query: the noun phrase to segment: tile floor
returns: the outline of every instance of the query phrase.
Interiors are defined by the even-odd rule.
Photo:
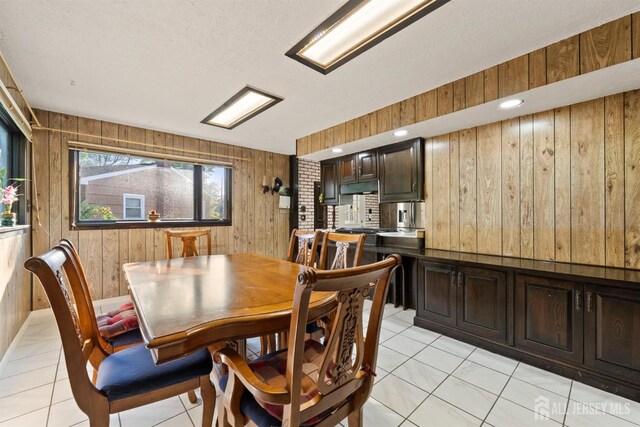
[[[364,410],[366,427],[421,426],[570,426],[640,426],[640,404],[587,386],[571,380],[489,352],[433,332],[412,326],[414,312],[401,310],[389,305],[385,309],[378,361],[376,384]],[[0,426],[89,426],[88,420],[75,404],[67,378],[67,373],[56,325],[49,309],[31,313],[25,332],[6,357],[7,361],[0,375]],[[111,426],[200,426],[201,404],[191,405],[185,395],[111,416]],[[550,417],[545,420],[537,420],[534,412],[535,402],[540,396],[548,402]],[[107,310],[121,302],[121,298],[98,302],[98,311]],[[250,357],[254,357],[260,345],[256,339],[248,342]]]

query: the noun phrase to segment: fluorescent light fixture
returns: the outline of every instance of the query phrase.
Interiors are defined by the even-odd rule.
[[[512,99],[500,103],[499,106],[500,109],[510,109],[515,108],[521,106],[524,102],[524,100],[520,99]]]
[[[330,150],[334,153],[342,153],[343,151],[343,149],[339,148],[334,148]]]
[[[283,100],[283,98],[276,96],[250,86],[246,86],[205,118],[201,123],[207,124],[228,129],[232,129],[272,106]]]
[[[396,130],[398,131],[393,132],[393,135],[397,137],[401,137],[405,136],[409,134],[409,131],[402,129],[400,130]]]
[[[436,9],[451,0],[350,0],[328,18],[286,53],[290,57],[324,74],[328,73],[370,48]]]

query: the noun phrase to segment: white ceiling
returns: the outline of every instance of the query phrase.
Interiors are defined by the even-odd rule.
[[[36,107],[287,154],[295,154],[295,139],[444,84],[640,9],[639,0],[454,0],[328,75],[322,75],[285,56],[285,52],[347,0],[95,0],[0,0],[0,46],[31,103]],[[200,124],[203,118],[247,84],[284,97],[284,101],[231,131]]]

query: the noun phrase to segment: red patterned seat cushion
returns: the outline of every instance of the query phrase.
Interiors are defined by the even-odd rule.
[[[138,328],[138,320],[137,315],[133,307],[133,303],[129,302],[116,309],[104,314],[97,316],[97,322],[101,335],[107,340],[119,335],[123,334],[131,330]]]

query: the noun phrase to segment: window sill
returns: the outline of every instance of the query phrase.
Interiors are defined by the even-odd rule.
[[[201,227],[231,226],[231,220],[226,220],[224,221],[160,221],[156,222],[146,221],[117,221],[95,222],[88,222],[76,223],[75,226],[71,226],[70,230],[90,230],[113,229],[136,229],[159,228]]]
[[[7,238],[15,235],[27,233],[25,232],[31,227],[28,225],[17,225],[13,227],[0,227],[0,239]]]

